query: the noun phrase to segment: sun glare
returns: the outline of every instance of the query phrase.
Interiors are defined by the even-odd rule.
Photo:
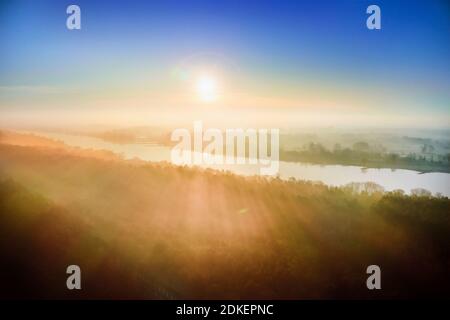
[[[213,78],[209,76],[202,76],[197,80],[196,85],[196,87],[199,98],[204,102],[212,102],[217,100],[218,96],[217,87],[217,83],[214,78]]]

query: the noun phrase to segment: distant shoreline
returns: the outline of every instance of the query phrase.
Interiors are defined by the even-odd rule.
[[[440,169],[436,169],[424,170],[420,168],[413,166],[398,166],[388,165],[384,166],[368,165],[367,164],[363,165],[357,162],[353,163],[328,162],[320,162],[298,161],[294,160],[284,159],[280,156],[280,161],[291,162],[296,163],[316,165],[332,165],[353,166],[360,167],[362,170],[367,169],[380,169],[403,170],[415,171],[419,174],[436,173],[441,173],[450,174],[450,168]]]

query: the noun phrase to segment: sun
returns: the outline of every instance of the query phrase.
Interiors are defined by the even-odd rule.
[[[212,76],[208,75],[202,75],[197,79],[196,84],[196,88],[198,96],[203,102],[213,102],[217,100],[218,98],[218,91],[217,82]]]

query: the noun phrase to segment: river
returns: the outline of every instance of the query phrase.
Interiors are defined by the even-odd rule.
[[[330,165],[321,165],[280,161],[279,168],[279,178],[284,179],[292,178],[313,181],[319,181],[332,186],[342,186],[352,182],[373,182],[381,186],[388,191],[402,189],[407,193],[416,188],[425,188],[434,194],[440,193],[450,198],[450,173],[420,173],[412,170],[363,168],[356,166]],[[87,136],[45,132],[31,132],[37,135],[61,141],[70,146],[100,150],[108,150],[120,154],[126,159],[136,158],[147,161],[170,161],[170,147],[151,144],[118,144],[105,141],[101,139]],[[259,167],[255,165],[200,165],[220,170],[228,170],[234,173],[244,175],[259,175]]]

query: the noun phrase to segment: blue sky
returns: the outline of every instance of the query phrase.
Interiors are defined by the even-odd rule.
[[[450,72],[450,9],[447,1],[361,1],[355,0],[321,1],[139,1],[2,1],[0,7],[0,87],[2,87],[0,109],[38,107],[52,100],[65,99],[63,94],[47,96],[50,90],[29,90],[34,87],[74,90],[83,96],[78,105],[83,105],[89,97],[106,95],[117,87],[135,89],[145,82],[147,92],[164,92],[168,95],[179,87],[177,83],[171,83],[170,74],[177,65],[194,57],[195,63],[216,64],[227,74],[227,79],[240,87],[250,102],[252,96],[260,96],[269,88],[273,88],[273,95],[259,104],[267,108],[283,99],[287,108],[313,108],[322,94],[345,112],[378,108],[390,113],[395,107],[399,114],[413,112],[449,118]],[[371,4],[379,4],[382,14],[382,30],[372,32],[366,28],[366,7]],[[72,3],[80,6],[82,13],[82,29],[77,31],[66,30],[66,7]],[[359,96],[351,109],[342,94],[332,94],[333,90]],[[161,96],[156,103],[146,99],[149,108],[163,104],[169,100]],[[229,100],[231,104],[239,104],[238,98]],[[302,92],[312,92],[302,100]]]

